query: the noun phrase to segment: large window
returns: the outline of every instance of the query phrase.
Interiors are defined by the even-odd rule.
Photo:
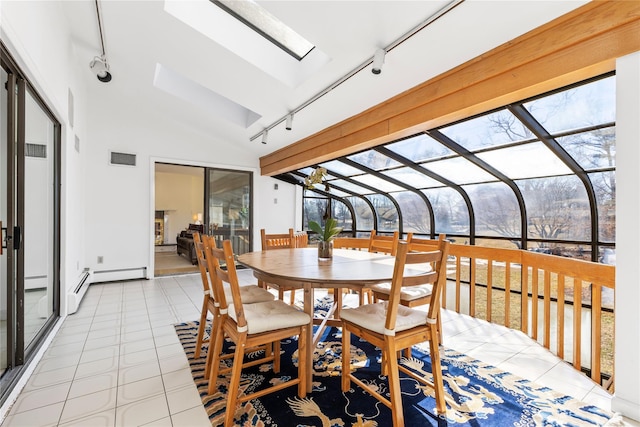
[[[322,219],[316,212],[339,214],[335,209],[317,205],[319,196],[325,204],[335,205],[337,200],[343,200],[355,224],[351,231],[355,234],[367,231],[412,233],[433,237],[442,232],[458,242],[528,249],[611,263],[615,260],[615,77],[610,74],[438,128],[426,130],[411,137],[320,164],[328,171],[326,184],[304,192],[305,221],[312,217]],[[308,167],[278,176],[283,180],[300,184],[314,167]]]

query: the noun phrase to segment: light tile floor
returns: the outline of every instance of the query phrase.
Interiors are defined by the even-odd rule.
[[[144,280],[91,285],[78,311],[66,319],[4,421],[1,427],[80,426],[159,426],[206,427],[210,425],[193,382],[186,357],[174,331],[173,323],[199,319],[202,293],[199,274],[192,274]],[[443,317],[444,345],[580,399],[610,410],[610,396],[585,377],[521,333],[462,315],[446,311]],[[251,272],[242,269],[238,274],[244,284],[252,282]],[[637,427],[640,423],[629,423]]]

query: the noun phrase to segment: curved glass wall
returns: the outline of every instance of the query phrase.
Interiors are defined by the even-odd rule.
[[[413,136],[277,176],[282,180],[302,185],[304,179],[315,167],[322,166],[328,170],[326,182],[304,192],[305,227],[309,218],[320,218],[329,211],[353,234],[364,234],[372,229],[385,233],[397,230],[403,235],[410,233],[433,237],[442,232],[456,242],[489,246],[510,246],[615,264],[615,75],[610,74],[434,129],[427,129]],[[344,200],[344,207],[339,207],[338,200]]]

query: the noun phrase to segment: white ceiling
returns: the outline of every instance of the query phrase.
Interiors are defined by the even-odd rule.
[[[268,145],[261,144],[261,138],[249,140],[372,58],[377,48],[386,48],[450,3],[438,0],[418,1],[352,1],[314,0],[258,1],[262,6],[313,43],[328,60],[315,71],[285,79],[274,77],[273,68],[279,65],[280,57],[266,49],[260,49],[264,60],[275,62],[261,68],[237,53],[240,48],[228,48],[220,40],[214,41],[165,10],[165,2],[155,0],[133,1],[100,0],[107,57],[113,76],[111,83],[102,83],[91,77],[91,85],[109,85],[109,90],[130,94],[122,99],[139,104],[136,108],[155,112],[159,120],[188,126],[219,143],[229,143],[249,150],[261,156],[301,139],[360,112],[483,53],[586,3],[580,0],[559,1],[521,0],[501,1],[465,0],[445,15],[389,51],[381,74],[373,75],[368,66],[318,100],[297,113],[291,131],[286,131],[283,123],[270,130]],[[60,2],[68,18],[79,59],[86,57],[86,72],[90,75],[89,60],[101,52],[94,0]],[[248,127],[216,110],[207,94],[229,101],[257,114],[261,117]],[[179,76],[193,92],[190,98],[179,96],[176,82],[172,92],[153,85],[157,67],[165,69],[164,78]],[[219,9],[207,0],[180,0],[179,7],[201,7]],[[220,29],[225,23],[199,13],[204,28]],[[225,35],[234,32],[225,28]]]

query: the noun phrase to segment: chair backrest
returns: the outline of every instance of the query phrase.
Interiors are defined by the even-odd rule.
[[[201,235],[198,231],[193,234],[194,245],[196,256],[197,261],[201,277],[203,288],[204,293],[213,296],[211,293],[211,287],[209,282],[207,261],[205,255],[203,239],[209,236]]]
[[[437,321],[440,314],[442,289],[446,284],[446,264],[450,244],[446,239],[438,240],[437,250],[430,244],[424,245],[414,244],[413,249],[409,252],[409,244],[405,242],[399,242],[396,257],[387,313],[385,328],[390,331],[395,330],[397,313],[401,298],[400,292],[402,287],[432,284],[432,291],[427,316],[427,323],[437,325]],[[435,268],[427,268],[426,265],[435,265]],[[405,274],[405,267],[409,267],[409,272]],[[415,268],[421,271],[415,274]]]
[[[396,255],[397,247],[399,240],[399,232],[395,231],[392,236],[384,235],[380,235],[376,234],[375,229],[371,231],[369,246],[369,252],[373,252],[386,253],[394,256]]]
[[[441,232],[438,236],[438,239],[431,239],[419,238],[413,237],[413,233],[408,233],[406,241],[409,245],[409,251],[413,250],[411,245],[430,245],[436,248],[439,246],[439,242],[446,239],[446,234]]]
[[[369,250],[370,244],[370,238],[345,237],[338,237],[333,240],[334,244],[334,248],[343,249],[365,250]]]
[[[294,233],[295,247],[299,248],[303,248],[308,246],[308,236],[307,232],[303,231],[298,231]]]
[[[205,254],[207,258],[209,268],[212,273],[211,276],[213,287],[214,298],[219,308],[221,313],[225,313],[232,302],[233,308],[236,315],[236,321],[239,332],[246,328],[247,324],[242,303],[232,244],[230,240],[224,240],[222,243],[222,249],[209,245],[205,245]],[[227,301],[225,295],[224,289],[225,283],[231,289],[232,301]],[[222,264],[226,265],[226,270],[221,267]]]
[[[294,248],[296,247],[296,242],[294,233],[293,228],[290,228],[288,233],[272,234],[267,234],[265,229],[261,229],[261,240],[262,250],[264,250]]]

